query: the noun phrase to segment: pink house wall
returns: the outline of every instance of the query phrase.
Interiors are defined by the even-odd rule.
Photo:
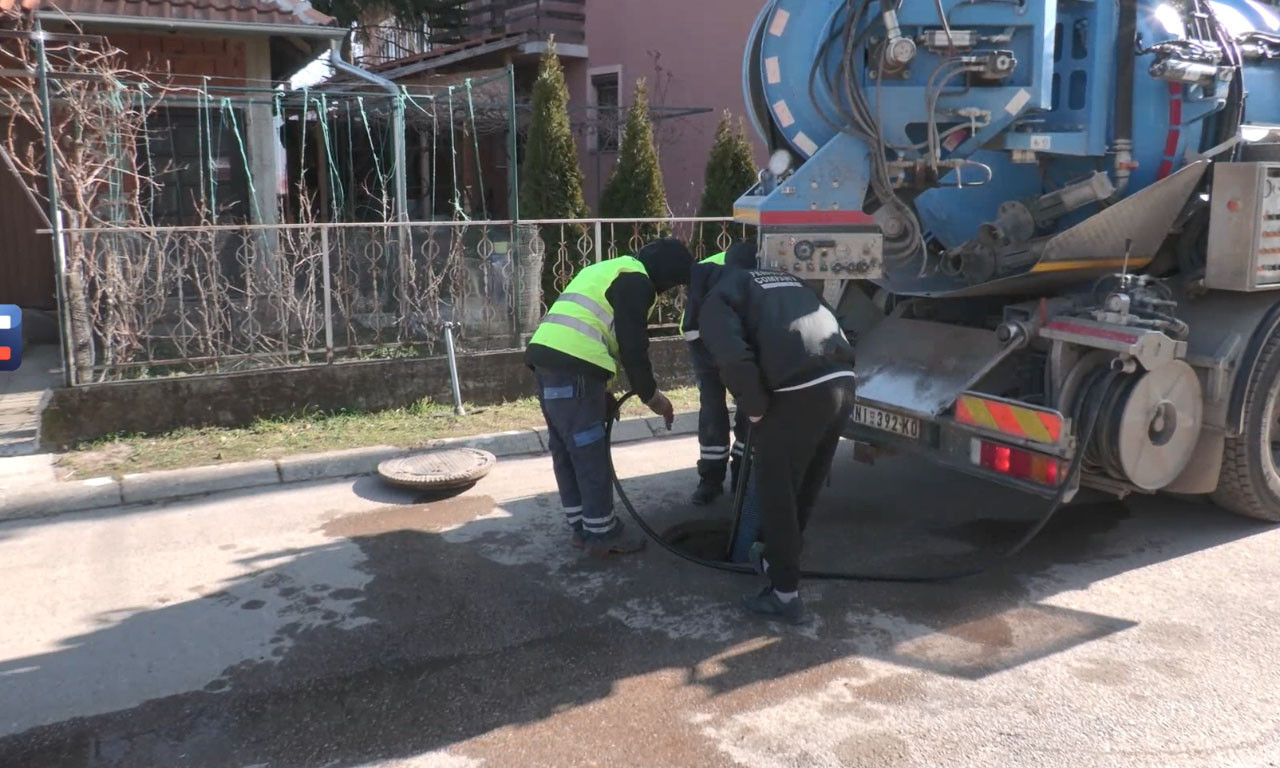
[[[565,60],[572,104],[578,108],[588,105],[589,72],[619,66],[623,106],[631,104],[636,79],[646,78],[654,107],[710,108],[708,114],[658,121],[655,126],[669,205],[676,216],[695,216],[701,194],[707,157],[721,113],[726,109],[746,120],[741,81],[743,51],[753,22],[764,0],[586,0],[586,39],[589,52],[588,60]],[[593,211],[616,160],[616,154],[591,152],[585,135],[578,137],[586,183],[584,192]],[[757,145],[758,160],[763,160],[763,149],[748,123],[747,134]]]

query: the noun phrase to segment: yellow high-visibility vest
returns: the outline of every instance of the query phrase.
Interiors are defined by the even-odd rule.
[[[642,262],[630,256],[621,256],[586,267],[578,273],[551,307],[531,338],[530,343],[540,344],[585,361],[616,375],[619,362],[619,351],[614,325],[614,310],[607,297],[607,292],[616,278],[623,274],[636,272],[649,276]]]

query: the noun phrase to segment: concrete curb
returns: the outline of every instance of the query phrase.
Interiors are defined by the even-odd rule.
[[[75,512],[85,512],[132,504],[157,503],[227,491],[367,475],[374,473],[380,462],[416,451],[391,446],[376,446],[322,453],[297,455],[274,460],[262,460],[124,475],[121,479],[103,478],[41,485],[18,493],[0,493],[0,521],[46,517]],[[549,444],[546,428],[436,440],[417,451],[462,445],[489,451],[499,458],[546,454]],[[613,442],[622,443],[692,434],[697,432],[697,413],[678,414],[672,430],[668,432],[659,417],[628,419],[614,425]]]
[[[44,485],[17,493],[0,496],[0,521],[25,518],[45,517],[66,512],[86,511],[122,505],[123,501],[120,482],[112,478],[96,478],[88,480]]]
[[[161,501],[174,498],[176,494],[191,496],[280,483],[280,474],[275,460],[260,460],[246,462],[124,475],[120,482],[122,498],[125,504],[132,504]]]
[[[405,449],[391,446],[375,446],[314,454],[305,454],[281,458],[276,461],[279,470],[280,482],[286,484],[372,474],[381,462],[405,454]]]

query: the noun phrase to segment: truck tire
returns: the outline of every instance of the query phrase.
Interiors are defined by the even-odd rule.
[[[1280,332],[1273,332],[1259,352],[1257,364],[1247,384],[1244,405],[1244,432],[1239,438],[1226,438],[1222,469],[1218,487],[1211,497],[1219,506],[1236,513],[1265,521],[1280,522],[1280,405]]]

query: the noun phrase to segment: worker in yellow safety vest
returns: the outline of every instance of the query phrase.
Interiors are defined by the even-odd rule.
[[[660,293],[689,284],[693,256],[679,240],[664,239],[646,245],[634,256],[620,256],[581,269],[553,304],[531,338],[524,358],[535,374],[542,411],[547,424],[555,477],[570,528],[572,545],[597,557],[640,551],[646,542],[640,531],[629,531],[614,514],[609,453],[605,432],[610,385],[621,369],[639,398],[670,427],[674,417],[673,406],[657,385],[649,358],[647,325]]]
[[[734,244],[728,251],[713,255],[695,264],[692,270],[685,311],[681,319],[680,330],[689,345],[693,371],[699,392],[700,402],[698,421],[699,459],[697,466],[699,481],[692,495],[692,503],[699,506],[710,504],[723,494],[726,474],[731,476],[731,489],[736,486],[747,426],[745,414],[737,411],[733,424],[734,442],[730,446],[730,420],[727,405],[727,393],[714,360],[700,339],[698,317],[702,302],[715,286],[726,268],[754,269],[756,265],[756,246],[753,241]]]

